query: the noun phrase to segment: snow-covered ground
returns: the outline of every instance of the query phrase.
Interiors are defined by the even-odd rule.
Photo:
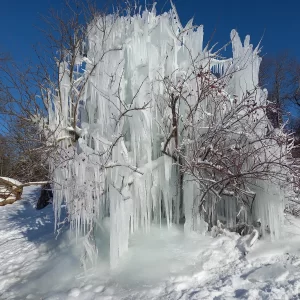
[[[103,246],[98,264],[85,275],[78,257],[80,249],[80,240],[76,245],[67,230],[56,239],[53,230],[53,213],[50,206],[40,211],[35,210],[38,187],[26,187],[22,200],[0,208],[0,299],[42,299],[53,300],[65,299],[69,300],[104,299],[205,299],[300,299],[300,221],[292,217],[286,217],[286,238],[277,243],[259,240],[245,257],[241,239],[237,236],[224,236],[216,238],[197,235],[186,237],[180,227],[175,227],[169,230],[152,227],[150,234],[137,234],[132,238],[129,251],[125,256],[117,269],[110,271],[108,265],[108,248]],[[104,233],[100,242],[104,243],[108,236]]]

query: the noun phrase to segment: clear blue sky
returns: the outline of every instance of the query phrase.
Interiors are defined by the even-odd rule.
[[[273,54],[283,50],[288,49],[300,59],[300,12],[300,1],[296,0],[253,0],[249,1],[237,0],[215,0],[211,1],[207,0],[173,0],[176,5],[182,22],[185,23],[189,18],[193,17],[196,24],[203,24],[207,40],[216,27],[215,41],[220,41],[220,45],[228,40],[231,29],[235,28],[243,38],[245,34],[250,34],[252,42],[256,44],[265,32],[262,44],[263,46],[263,54]],[[62,6],[63,0],[5,0],[1,1],[0,12],[0,52],[10,52],[17,61],[26,60],[33,55],[32,45],[42,40],[42,35],[36,27],[42,26],[42,22],[38,14],[47,14],[48,9],[51,7],[58,9]],[[165,3],[165,0],[157,0],[160,7]]]

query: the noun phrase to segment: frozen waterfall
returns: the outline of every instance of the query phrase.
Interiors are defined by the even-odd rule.
[[[164,149],[164,143],[175,129],[171,119],[171,108],[165,100],[167,93],[174,93],[166,83],[166,78],[176,84],[192,71],[191,66],[196,65],[211,74],[209,80],[214,80],[214,73],[220,76],[231,73],[219,94],[230,102],[241,97],[258,85],[258,73],[261,60],[258,48],[253,48],[247,36],[243,44],[235,30],[231,32],[233,55],[228,59],[222,59],[203,45],[203,26],[194,27],[191,21],[183,28],[174,7],[170,12],[157,15],[154,7],[152,11],[146,10],[137,14],[125,16],[110,15],[96,19],[88,26],[86,40],[76,58],[76,69],[71,79],[68,57],[60,67],[60,80],[59,93],[53,93],[52,103],[49,107],[49,124],[59,144],[59,159],[52,162],[54,189],[54,203],[56,211],[56,223],[60,223],[60,207],[65,202],[71,227],[79,235],[86,235],[87,253],[91,258],[98,252],[94,243],[106,217],[110,217],[110,251],[111,267],[116,266],[119,258],[127,250],[130,235],[139,230],[149,231],[151,223],[166,223],[169,227],[174,223],[184,222],[185,232],[194,231],[207,232],[208,224],[199,211],[201,190],[197,184],[188,178],[192,175],[180,175],[180,169],[171,156],[176,153],[174,140]],[[271,231],[274,236],[278,236],[283,212],[283,197],[281,192],[274,189],[271,182],[266,189],[264,183],[256,194],[264,200],[254,205],[254,216],[272,227]],[[209,210],[215,221],[220,218],[229,224],[235,224],[239,207],[235,197],[226,201],[226,196],[220,203],[211,196],[204,209]],[[199,116],[204,131],[209,117],[209,99],[203,102]],[[184,103],[177,107],[179,119],[179,130],[189,126],[186,122],[187,112]],[[192,101],[196,101],[197,80],[193,79],[184,86]],[[191,133],[187,132],[178,137],[177,146],[185,144],[188,150]],[[266,92],[258,89],[256,93],[257,102],[263,103],[266,99]],[[257,132],[265,135],[265,129],[258,126]],[[165,150],[172,155],[163,154]]]

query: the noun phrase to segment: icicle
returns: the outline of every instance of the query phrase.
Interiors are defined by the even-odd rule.
[[[230,92],[239,98],[257,85],[260,60],[257,49],[253,50],[247,37],[243,46],[236,31],[232,31],[233,57],[226,60],[211,59],[211,50],[203,47],[203,25],[193,29],[191,20],[187,25],[183,40],[177,41],[182,37],[183,29],[173,3],[171,1],[172,10],[168,13],[156,15],[155,4],[150,11],[127,17],[107,16],[104,23],[99,20],[97,27],[90,24],[87,37],[85,67],[81,80],[70,82],[68,75],[68,62],[60,66],[61,98],[53,96],[53,102],[49,111],[49,123],[55,134],[55,140],[61,144],[61,160],[57,166],[54,160],[51,167],[54,171],[54,199],[56,226],[59,222],[62,201],[66,202],[71,228],[75,230],[77,236],[90,232],[102,224],[105,218],[110,217],[110,250],[111,266],[115,268],[120,257],[127,251],[130,235],[139,230],[149,231],[152,223],[166,223],[171,226],[185,216],[184,232],[196,231],[202,233],[207,230],[208,225],[199,211],[206,209],[209,214],[217,214],[230,226],[234,226],[237,209],[236,200],[211,198],[209,204],[204,204],[199,208],[199,201],[202,191],[188,174],[184,176],[183,187],[179,185],[179,167],[171,156],[163,154],[161,146],[172,129],[170,108],[164,103],[167,91],[163,79],[173,80],[176,85],[181,76],[189,73],[192,59],[201,61],[201,66],[224,77],[232,71],[233,75],[229,80],[227,90],[222,92],[222,97],[227,97]],[[271,236],[277,238],[282,220],[282,192],[273,186],[260,185],[263,189],[258,189],[255,205],[255,216],[261,219],[264,227],[270,226]],[[78,102],[80,108],[75,117],[77,128],[73,128],[72,112],[74,105],[70,99],[71,89],[79,89],[86,79],[86,84]],[[211,117],[210,108],[211,101],[208,97],[201,104],[202,125],[204,129]],[[101,29],[102,23],[111,26],[110,35],[104,37]],[[80,133],[78,139],[72,142],[67,127]],[[197,86],[195,78],[185,88],[190,92],[195,91]],[[186,116],[186,107],[180,103],[179,114],[184,120]],[[257,92],[258,101],[264,101],[266,97],[261,90]],[[89,254],[93,254],[89,239],[84,240]],[[168,150],[174,155],[175,147],[172,139]],[[196,93],[191,93],[191,101],[197,101]],[[179,145],[188,136],[179,137]],[[216,80],[214,76],[209,76],[208,81]],[[76,61],[83,61],[83,57],[78,56]],[[180,129],[184,126],[180,120]],[[104,49],[102,42],[105,37]],[[220,203],[215,207],[216,200]],[[99,62],[95,67],[94,62]]]

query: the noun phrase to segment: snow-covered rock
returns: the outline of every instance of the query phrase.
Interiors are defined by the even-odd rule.
[[[23,188],[22,187],[22,183],[14,179],[6,177],[0,177],[0,206],[13,203],[21,198]]]

